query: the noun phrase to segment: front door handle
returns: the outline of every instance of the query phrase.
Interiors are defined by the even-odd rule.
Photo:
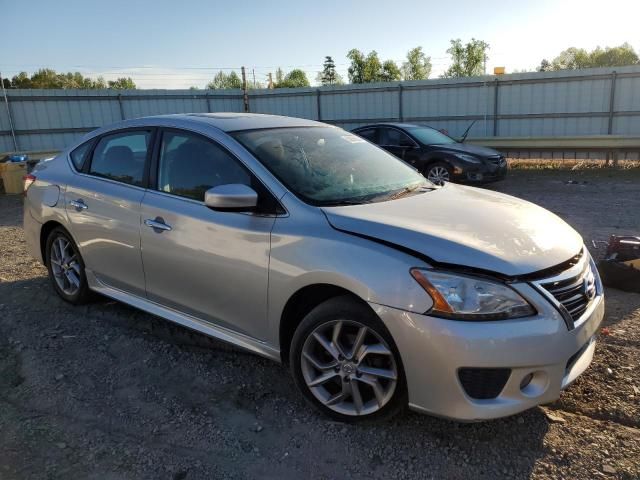
[[[74,208],[79,212],[83,210],[86,210],[88,207],[81,198],[77,200],[73,200],[69,201],[69,205]]]
[[[171,231],[172,227],[166,224],[161,217],[157,217],[154,219],[146,219],[144,222],[145,225],[151,228],[156,232],[159,233],[162,231]]]

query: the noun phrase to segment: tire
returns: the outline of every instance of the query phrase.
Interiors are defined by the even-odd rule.
[[[85,265],[77,246],[66,230],[60,226],[51,231],[47,239],[45,249],[45,260],[50,279],[56,293],[65,301],[75,305],[85,304],[91,300],[93,295],[88,286],[85,271]],[[61,258],[61,245],[66,245]]]
[[[437,185],[442,185],[446,182],[450,182],[452,178],[453,171],[450,165],[441,161],[439,161],[428,165],[423,172],[423,176]],[[448,180],[442,177],[446,176]],[[442,180],[438,180],[439,177]]]
[[[295,384],[309,403],[332,419],[348,423],[389,419],[404,409],[407,404],[407,392],[405,376],[400,357],[393,339],[382,322],[368,306],[347,295],[327,300],[308,313],[297,328],[293,337],[289,360]],[[338,331],[338,341],[333,340]]]

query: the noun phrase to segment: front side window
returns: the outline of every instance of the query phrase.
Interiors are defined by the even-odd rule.
[[[86,158],[91,146],[92,141],[88,141],[79,146],[70,153],[70,157],[74,166],[76,170],[81,171],[83,167]]]
[[[409,147],[416,146],[416,143],[409,137],[404,133],[396,129],[390,128],[381,129],[382,138],[381,141],[381,145],[390,146],[405,147]]]
[[[158,190],[180,196],[200,201],[204,201],[205,192],[212,187],[225,184],[242,184],[251,186],[251,178],[249,173],[224,149],[211,141],[199,136],[184,132],[167,131],[163,134],[160,152],[158,176]]]
[[[102,137],[94,150],[89,173],[132,185],[143,186],[144,169],[151,136],[151,131],[130,131]]]
[[[409,130],[413,136],[425,145],[436,145],[457,143],[458,142],[447,135],[439,131],[432,128],[426,127],[413,127],[409,129]]]
[[[355,135],[338,128],[328,127],[306,127],[302,128],[281,128],[235,132],[233,136],[249,150],[290,190],[305,201],[315,205],[334,205],[348,203],[360,203],[379,200],[400,191],[431,185],[425,178],[405,163],[383,150]]]

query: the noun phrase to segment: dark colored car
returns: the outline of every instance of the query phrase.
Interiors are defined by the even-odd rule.
[[[505,157],[498,151],[480,146],[462,143],[433,128],[419,125],[403,123],[382,123],[356,128],[352,132],[385,149],[408,163],[418,170],[433,183],[440,184],[447,181],[470,183],[486,183],[504,179],[507,172],[507,163]]]

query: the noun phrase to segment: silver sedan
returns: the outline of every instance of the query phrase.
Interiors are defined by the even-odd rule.
[[[276,116],[222,113],[160,116],[127,121],[96,130],[54,158],[40,163],[25,180],[24,224],[29,251],[46,264],[55,292],[73,305],[89,301],[96,292],[290,366],[295,384],[310,403],[341,422],[386,418],[407,406],[422,412],[468,421],[502,417],[554,400],[590,364],[595,348],[594,338],[604,314],[604,297],[597,270],[579,235],[558,217],[528,202],[494,192],[450,184],[434,186],[411,167],[363,139],[341,129],[312,121]]]

